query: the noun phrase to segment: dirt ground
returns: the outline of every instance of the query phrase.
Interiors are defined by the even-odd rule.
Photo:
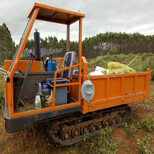
[[[10,153],[15,154],[21,153],[22,154],[31,154],[35,153],[46,154],[51,153],[56,154],[60,153],[64,154],[64,153],[68,154],[75,153],[84,153],[88,154],[93,153],[100,153],[102,152],[97,152],[97,146],[94,146],[91,151],[92,142],[97,140],[97,136],[91,139],[86,141],[86,143],[82,142],[70,147],[62,147],[56,144],[53,144],[48,137],[44,132],[42,129],[31,129],[13,133],[11,134],[6,133],[4,128],[3,117],[3,112],[1,109],[0,118],[0,153],[2,154],[6,154]],[[117,146],[117,150],[110,152],[112,153],[125,154],[136,154],[141,153],[142,150],[148,153],[154,153],[154,130],[150,133],[147,132],[142,125],[143,120],[147,118],[151,115],[154,119],[154,82],[151,82],[150,93],[150,98],[151,99],[138,102],[131,103],[130,105],[132,109],[132,116],[129,122],[123,127],[114,129],[112,135],[111,133],[111,138],[113,139]],[[139,152],[139,148],[141,149]],[[149,149],[149,151],[145,150]],[[141,144],[144,143],[143,145]]]

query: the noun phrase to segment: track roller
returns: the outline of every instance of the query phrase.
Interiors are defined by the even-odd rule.
[[[79,113],[72,115],[63,117],[63,120],[61,120],[61,118],[54,119],[54,121],[50,120],[50,121],[45,123],[45,127],[49,136],[50,137],[51,137],[53,141],[60,144],[64,146],[69,146],[74,144],[82,140],[87,132],[89,133],[89,137],[95,136],[95,135],[99,134],[100,130],[104,128],[105,127],[113,127],[111,128],[118,127],[119,127],[123,124],[121,123],[127,122],[131,114],[131,109],[127,106],[129,105],[123,105],[117,107],[106,109],[99,111],[94,112],[83,115],[84,114]]]

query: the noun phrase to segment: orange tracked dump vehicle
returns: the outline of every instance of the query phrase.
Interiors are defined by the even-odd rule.
[[[5,114],[4,112],[5,127],[6,131],[10,133],[12,132],[30,128],[35,124],[41,123],[44,125],[47,132],[54,142],[64,145],[70,145],[74,144],[83,138],[84,134],[88,131],[90,137],[98,134],[101,129],[107,126],[116,127],[120,126],[121,124],[129,119],[131,112],[131,108],[126,104],[133,102],[149,98],[150,74],[150,68],[145,72],[126,74],[115,74],[92,76],[88,76],[87,65],[86,58],[82,56],[82,21],[85,15],[79,12],[75,12],[41,4],[35,3],[34,6],[28,16],[29,20],[20,42],[18,49],[12,61],[6,59],[4,69],[0,69],[0,71],[6,74],[5,89]],[[45,66],[45,71],[40,71],[40,62],[39,33],[35,32],[34,36],[35,40],[35,56],[31,55],[29,60],[20,60],[22,54],[35,20],[39,20],[66,25],[67,32],[66,53],[64,57],[60,58],[53,58],[47,60]],[[79,34],[78,51],[70,51],[70,25],[76,22],[79,22]],[[73,69],[78,69],[74,74]],[[55,63],[59,68],[56,70]]]

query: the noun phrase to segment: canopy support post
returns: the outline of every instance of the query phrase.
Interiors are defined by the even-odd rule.
[[[70,50],[70,26],[71,25],[67,24],[67,36],[66,47],[66,51],[69,52]]]
[[[82,56],[82,17],[80,17],[79,22],[79,90],[78,88],[79,92],[78,90],[79,94],[78,92],[79,100],[80,105],[81,103],[81,66],[82,60],[81,62],[82,58],[81,60]]]

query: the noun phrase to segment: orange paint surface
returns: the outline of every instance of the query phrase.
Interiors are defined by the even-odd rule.
[[[10,118],[12,118],[29,115],[36,114],[49,111],[56,110],[78,105],[82,105],[82,113],[85,114],[85,113],[99,110],[120,105],[129,103],[140,100],[149,98],[150,76],[150,69],[147,69],[147,72],[128,74],[107,75],[93,76],[88,76],[88,68],[87,62],[85,57],[82,57],[82,19],[85,15],[81,13],[77,12],[70,11],[49,6],[41,4],[35,3],[28,17],[31,17],[29,25],[25,34],[17,55],[16,59],[10,72],[9,73],[11,79],[9,83],[5,82],[5,87],[6,107],[8,105]],[[59,60],[59,69],[55,73],[54,81],[52,105],[48,107],[37,110],[24,111],[19,113],[14,113],[13,82],[13,76],[15,71],[19,69],[23,72],[25,72],[28,61],[19,61],[27,41],[29,35],[34,23],[36,19],[65,24],[67,25],[67,34],[68,32],[67,38],[69,38],[69,25],[74,22],[79,21],[79,50],[78,63],[72,66],[66,68],[62,68],[62,62],[63,58],[54,58],[54,60]],[[70,91],[72,99],[76,101],[74,102],[64,105],[56,106],[55,103],[55,99],[56,87],[60,86],[69,86]],[[93,98],[89,103],[82,99],[81,94],[81,84],[86,80],[91,80],[95,88],[95,94]],[[71,68],[78,68],[79,72],[78,75],[73,75],[72,82],[65,84],[56,84],[57,75]],[[30,72],[39,72],[40,70],[39,62],[34,61],[32,66]],[[11,62],[7,60],[5,63],[5,69],[8,70]],[[69,41],[67,41],[67,48],[69,48]]]

